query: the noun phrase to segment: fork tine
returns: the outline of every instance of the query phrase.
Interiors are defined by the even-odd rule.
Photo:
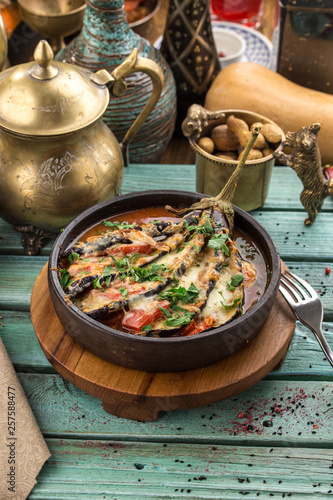
[[[286,271],[286,274],[290,275],[295,282],[297,282],[303,286],[304,288],[309,294],[311,298],[315,298],[318,297],[318,296],[315,290],[304,280],[298,276],[297,276],[289,271]]]
[[[299,286],[298,282],[292,278],[287,274],[284,274],[283,277],[289,285],[292,285],[293,291],[293,292],[297,294],[297,290],[301,296],[304,300],[309,298],[309,297],[301,287],[302,286]],[[290,287],[289,290],[291,290]]]
[[[286,277],[282,275],[280,278],[280,282],[284,287],[284,288],[288,290],[290,294],[294,299],[295,303],[298,303],[300,299],[301,300],[305,300],[304,296],[302,295],[300,296],[296,288],[297,287],[291,286],[290,281],[286,279]]]
[[[289,303],[290,306],[297,305],[297,303],[294,299],[294,298],[284,287],[285,284],[282,280],[279,288],[280,293],[284,296],[285,300]]]

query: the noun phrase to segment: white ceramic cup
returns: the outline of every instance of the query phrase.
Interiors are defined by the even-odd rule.
[[[212,31],[217,51],[219,58],[221,69],[233,63],[243,61],[245,57],[246,43],[243,37],[232,31],[224,28],[217,27],[213,27]],[[220,56],[223,52],[224,56]]]

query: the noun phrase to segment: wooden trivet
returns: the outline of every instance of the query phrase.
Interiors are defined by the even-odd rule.
[[[159,411],[181,410],[207,405],[234,396],[250,387],[262,379],[272,370],[280,367],[288,350],[295,328],[295,317],[280,294],[262,330],[247,346],[228,358],[203,368],[180,372],[148,372],[128,369],[103,360],[92,354],[80,346],[66,333],[55,312],[48,288],[47,273],[47,265],[45,265],[37,279],[32,292],[31,301],[31,317],[38,340],[45,355],[55,369],[66,379],[82,390],[102,400],[104,409],[108,412],[121,417],[143,421],[155,421]]]

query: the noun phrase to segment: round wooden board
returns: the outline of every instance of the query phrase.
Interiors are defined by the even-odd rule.
[[[102,400],[104,409],[115,415],[142,421],[154,421],[160,411],[168,411],[186,409],[207,405],[234,396],[250,387],[262,379],[273,369],[282,363],[291,342],[295,328],[295,317],[280,294],[262,330],[247,346],[228,358],[208,366],[194,370],[178,372],[148,372],[128,369],[103,360],[84,349],[66,333],[55,312],[48,289],[47,263],[36,280],[31,297],[31,318],[38,340],[45,355],[56,370],[66,379],[82,390]],[[282,270],[286,267],[282,264]]]

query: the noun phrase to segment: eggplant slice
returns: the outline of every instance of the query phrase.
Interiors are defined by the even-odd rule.
[[[176,286],[168,286],[159,296],[160,299],[164,299],[170,301],[170,309],[162,311],[163,315],[160,319],[145,329],[143,333],[150,336],[169,336],[177,334],[182,328],[195,320],[206,305],[207,301],[219,278],[222,266],[227,264],[228,259],[221,250],[216,250],[206,247],[203,252],[199,253],[194,263],[182,276],[179,280]],[[140,307],[139,304],[134,307]]]
[[[132,243],[137,239],[142,242],[144,235],[153,238],[159,236],[170,236],[180,231],[184,228],[184,224],[191,222],[198,219],[200,212],[193,212],[185,217],[179,222],[164,222],[158,221],[138,226],[124,222],[116,223],[109,223],[109,226],[114,227],[113,231],[107,229],[104,234],[90,237],[85,241],[76,243],[62,254],[60,258],[67,258],[75,253],[78,256],[85,255],[102,256],[114,245],[123,243],[125,244]],[[108,220],[103,223],[108,227]],[[141,235],[136,234],[140,231]]]

